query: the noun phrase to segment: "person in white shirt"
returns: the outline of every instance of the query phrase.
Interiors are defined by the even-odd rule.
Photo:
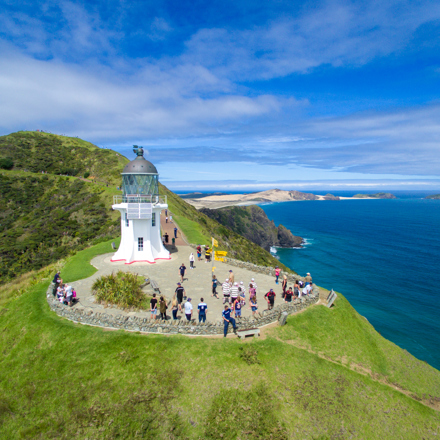
[[[229,279],[226,279],[224,283],[222,284],[223,298],[223,304],[225,304],[225,302],[229,303],[230,301],[230,288]]]
[[[190,264],[190,269],[194,269],[194,262],[195,260],[194,253],[191,253],[189,258]]]
[[[254,289],[257,290],[257,285],[254,279],[253,277],[249,283],[249,288],[252,283]]]
[[[186,317],[188,321],[191,321],[192,315],[193,307],[191,303],[191,298],[187,298],[187,301],[184,305],[184,309]]]
[[[235,301],[236,300],[237,300],[239,293],[238,283],[236,282],[234,282],[230,290],[231,302],[233,305]]]

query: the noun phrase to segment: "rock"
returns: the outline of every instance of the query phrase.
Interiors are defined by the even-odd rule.
[[[288,313],[286,312],[282,312],[279,317],[278,321],[280,326],[282,326],[286,324],[287,316],[288,318]]]

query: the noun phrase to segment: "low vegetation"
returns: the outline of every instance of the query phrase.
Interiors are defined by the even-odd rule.
[[[439,396],[440,372],[404,353],[405,365],[401,367],[402,357],[397,355],[400,349],[384,339],[339,296],[333,309],[316,306],[288,319],[285,327],[271,329],[263,339],[243,342],[237,339],[172,337],[105,330],[73,323],[57,316],[48,307],[45,294],[56,267],[41,270],[31,283],[21,280],[22,293],[5,301],[0,311],[0,438],[66,439],[73,438],[108,439],[116,438],[197,439],[243,439],[250,440],[304,438],[321,439],[435,438],[440,428],[440,413],[417,401],[425,395]],[[71,256],[63,265],[62,273],[68,283],[76,280],[67,276],[70,270],[87,273],[88,260],[99,250],[107,253],[109,245],[101,245],[79,252],[73,265]],[[345,354],[352,363],[364,363],[365,368],[378,368],[383,377],[395,382],[389,386],[370,375],[352,368],[343,359]],[[395,388],[407,389],[406,396]],[[0,287],[0,300],[5,292]],[[363,347],[367,356],[362,359]],[[409,373],[406,380],[403,368]],[[379,351],[373,355],[373,346]]]
[[[112,304],[124,309],[149,309],[149,299],[141,290],[142,280],[137,275],[129,272],[119,271],[106,276],[102,276],[95,281],[92,287],[92,291],[96,298],[97,302],[106,305]]]

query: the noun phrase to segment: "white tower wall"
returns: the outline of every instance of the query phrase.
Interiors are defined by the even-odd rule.
[[[151,207],[151,214],[146,218],[126,218],[130,216],[128,208],[129,203],[120,203],[111,206],[113,209],[118,210],[121,214],[121,242],[117,252],[116,252],[110,261],[125,261],[125,264],[130,264],[136,262],[142,262],[155,263],[155,260],[162,259],[170,259],[170,253],[163,245],[160,230],[160,215],[162,210],[168,208],[168,205],[163,203],[152,204],[140,204],[143,206]],[[153,216],[155,219],[155,225],[153,226],[152,222]],[[139,242],[140,237],[142,240],[142,248]]]

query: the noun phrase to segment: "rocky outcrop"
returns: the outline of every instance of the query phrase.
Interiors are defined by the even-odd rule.
[[[430,195],[426,197],[425,198],[425,199],[429,199],[440,200],[440,194],[436,194],[434,195]]]
[[[323,196],[323,199],[326,200],[340,200],[340,197],[336,196],[332,194],[327,194]]]
[[[266,214],[259,206],[252,205],[250,206],[235,206],[218,209],[201,208],[200,212],[215,220],[224,226],[241,235],[256,244],[269,251],[271,246],[282,247],[297,247],[301,246],[303,240],[301,237],[295,236],[286,228],[282,225],[276,227],[273,221],[269,220]]]

